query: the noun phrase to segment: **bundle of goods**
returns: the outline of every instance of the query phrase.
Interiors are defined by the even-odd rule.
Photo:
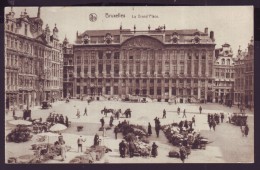
[[[169,157],[175,158],[179,158],[180,156],[179,152],[174,150],[173,150],[169,152]]]
[[[179,130],[181,129],[177,126],[170,125],[166,125],[161,127],[165,135],[169,142],[173,144],[175,146],[179,146],[180,142],[181,143],[185,146],[192,146],[193,149],[205,149],[205,145],[209,143],[209,141],[205,138],[201,137],[199,133],[194,132],[192,133],[187,129],[183,128],[185,129]]]
[[[49,150],[54,151],[56,151],[60,149],[60,147],[56,145],[56,147],[54,144],[42,143],[40,144],[35,144],[31,145],[32,149],[33,150],[37,150],[41,148],[47,148],[45,149],[49,148]],[[66,146],[66,151],[67,151],[71,150],[71,146],[66,145],[65,148]]]
[[[91,157],[93,160],[94,161],[99,161],[104,155],[104,154],[112,151],[111,149],[105,146],[93,146],[95,145],[91,146],[90,148],[86,149],[85,154],[89,156],[87,157]],[[90,158],[89,159],[90,161]]]
[[[133,142],[135,146],[135,150],[134,155],[137,156],[149,156],[151,152],[151,148],[152,150],[151,146],[150,146],[147,144],[141,141],[137,140]]]
[[[14,163],[23,164],[36,163],[40,163],[39,158],[38,160],[37,156],[33,155],[21,155],[23,156],[15,157],[11,157],[8,159],[8,163]]]
[[[29,141],[32,137],[32,135],[30,135],[31,130],[28,127],[24,126],[18,126],[14,129],[7,135],[6,140],[8,142],[15,142],[17,143]]]
[[[120,126],[120,133],[121,131],[124,136],[128,134],[128,133],[132,133],[137,136],[139,136],[139,138],[142,138],[143,136],[147,137],[148,135],[146,131],[142,126],[129,124],[122,124],[122,126]]]
[[[70,161],[69,163],[80,164],[89,164],[93,163],[95,159],[91,156],[87,155],[80,155],[82,156],[77,156]]]

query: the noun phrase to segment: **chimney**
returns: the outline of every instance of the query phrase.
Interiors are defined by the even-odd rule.
[[[208,34],[208,28],[206,27],[204,31],[205,34]]]
[[[214,39],[214,32],[212,31],[210,31],[210,37],[213,41]]]

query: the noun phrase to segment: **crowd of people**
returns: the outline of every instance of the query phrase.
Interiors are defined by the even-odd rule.
[[[224,119],[225,118],[224,113],[217,114],[217,113],[212,114],[208,113],[208,124],[211,131],[212,128],[215,132],[216,128],[216,125],[219,125],[220,122],[223,123]]]
[[[65,119],[63,115],[63,114],[50,113],[46,120],[46,121],[51,123],[53,124],[58,123],[63,124],[68,127],[69,127],[69,120],[67,116],[65,116]]]

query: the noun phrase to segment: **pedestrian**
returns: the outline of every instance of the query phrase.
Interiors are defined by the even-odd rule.
[[[184,163],[187,155],[185,147],[180,143],[180,147],[179,152],[181,161]]]
[[[202,107],[200,105],[199,109],[201,115],[202,112]]]
[[[80,149],[81,153],[82,151],[82,145],[84,141],[85,143],[86,139],[83,139],[81,135],[78,139],[77,144],[78,142],[78,153]]]
[[[83,116],[86,116],[84,115],[88,116],[87,113],[87,108],[86,106],[84,112]]]
[[[111,128],[113,125],[113,121],[114,119],[112,115],[111,115],[109,124]]]
[[[152,147],[151,155],[154,157],[158,156],[158,153],[157,148],[159,147],[154,143],[156,142],[153,142]]]
[[[99,144],[99,137],[97,133],[96,133],[94,137],[94,146],[98,146]]]
[[[221,113],[221,123],[223,123],[224,117],[224,113]]]
[[[212,124],[213,129],[215,132],[216,123],[215,119],[214,121],[213,119]]]
[[[159,134],[160,128],[159,124],[157,125],[156,125],[155,129],[157,137],[158,138],[159,138]]]
[[[15,109],[14,107],[13,109],[13,117],[15,117],[16,116]]]
[[[178,106],[177,110],[178,116],[180,113],[180,108]]]
[[[157,117],[154,119],[155,123],[155,128],[157,126],[158,122]]]
[[[249,128],[247,124],[245,126],[245,136],[247,137],[249,132]]]
[[[212,127],[212,121],[214,120],[211,120],[208,122],[209,125],[210,131]]]
[[[129,145],[129,155],[131,159],[134,155],[135,147],[135,146],[132,140],[131,142],[130,140]]]
[[[76,115],[79,119],[80,117],[80,112],[78,108],[77,111],[77,115]]]
[[[63,139],[60,143],[61,149],[61,154],[62,160],[60,161],[64,161],[66,157],[66,153],[67,149],[65,145],[65,141]]]
[[[193,123],[195,127],[195,114],[192,118],[192,125]]]
[[[123,139],[119,144],[119,147],[120,157],[124,158],[125,157],[126,145]]]
[[[164,108],[163,113],[163,117],[161,118],[166,118],[166,110]]]
[[[184,126],[186,129],[187,130],[189,126],[188,125],[188,121],[186,119],[184,122]]]
[[[152,130],[150,122],[148,124],[148,135],[151,136],[152,132]]]
[[[115,139],[117,139],[117,135],[119,130],[117,125],[116,127],[115,125],[114,131],[115,135]]]
[[[183,116],[182,118],[184,118],[184,117],[187,118],[186,116],[186,112],[184,108],[183,112]]]
[[[69,126],[68,117],[66,115],[65,119],[65,123],[68,128]]]
[[[103,116],[100,120],[101,124],[102,129],[103,128],[105,123]]]

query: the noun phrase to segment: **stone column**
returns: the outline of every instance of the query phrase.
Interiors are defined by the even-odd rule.
[[[202,98],[201,97],[201,89],[199,85],[198,90],[198,99]]]
[[[201,76],[201,72],[202,68],[201,70],[202,65],[201,62],[201,56],[199,52],[199,63],[198,61],[199,64],[198,69],[199,67],[198,71],[198,75]]]
[[[165,65],[166,55],[167,57],[166,52],[160,50],[159,52],[162,53],[162,75],[166,74],[165,73]]]

